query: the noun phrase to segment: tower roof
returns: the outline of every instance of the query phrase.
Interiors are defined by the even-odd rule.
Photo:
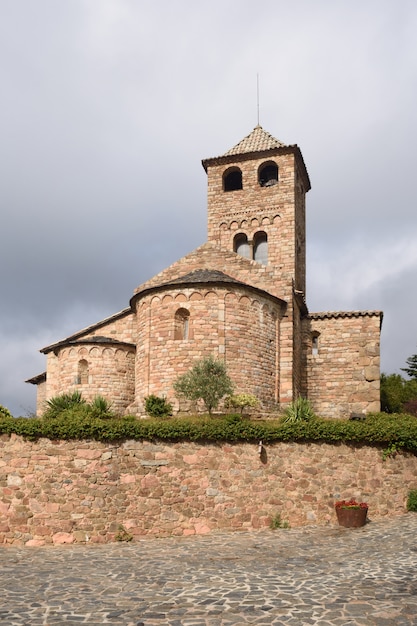
[[[285,144],[278,140],[265,130],[258,124],[249,135],[248,135],[237,144],[221,156],[230,156],[262,151],[268,150],[276,148],[285,147]]]
[[[271,135],[258,124],[249,135],[248,135],[237,144],[222,155],[215,157],[202,160],[202,164],[206,172],[208,167],[221,164],[232,163],[237,160],[245,160],[253,158],[253,156],[263,154],[264,156],[276,154],[282,151],[291,152],[302,159],[301,152],[296,144],[285,144]],[[307,187],[310,188],[310,184],[307,180]],[[304,162],[302,166],[305,170]],[[308,175],[305,169],[306,174],[308,180]]]

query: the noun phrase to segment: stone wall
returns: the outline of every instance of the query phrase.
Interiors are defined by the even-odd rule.
[[[304,200],[305,192],[301,179],[294,150],[290,149],[278,149],[273,153],[264,153],[258,158],[246,155],[237,155],[233,158],[209,164],[207,168],[208,183],[208,241],[220,246],[225,250],[233,251],[233,240],[236,234],[245,232],[251,245],[256,232],[263,231],[268,235],[268,267],[274,271],[276,284],[280,297],[289,299],[292,292],[292,281],[295,280],[296,288],[305,291],[305,227]],[[258,179],[258,169],[266,163],[275,163],[278,168],[278,184],[261,188]],[[238,166],[242,173],[242,189],[231,191],[223,191],[223,176],[231,166]]]
[[[380,329],[383,313],[375,311],[357,312],[319,313],[311,314],[305,322],[308,326],[309,338],[306,349],[307,353],[306,381],[307,395],[317,413],[324,417],[348,418],[352,412],[364,413],[380,411]],[[312,339],[315,334],[317,338],[316,349],[313,348]]]
[[[189,288],[169,286],[155,294],[151,293],[138,301],[137,308],[138,330],[138,346],[136,358],[136,405],[139,412],[143,412],[144,398],[151,394],[167,397],[176,410],[180,407],[172,386],[177,376],[188,371],[198,359],[212,355],[224,360],[237,392],[256,394],[265,410],[274,408],[279,398],[278,359],[278,326],[282,311],[281,304],[274,299],[249,290],[245,286],[228,284],[226,288],[216,285],[193,287]],[[188,312],[188,337],[175,339],[175,315],[180,308]]]
[[[265,446],[259,455],[259,446],[254,444],[199,445],[194,443],[163,444],[129,441],[117,445],[94,442],[71,442],[42,440],[35,442],[24,441],[21,437],[2,435],[0,439],[0,544],[24,544],[29,546],[78,542],[101,543],[114,540],[121,524],[134,537],[202,534],[220,530],[250,530],[268,527],[273,516],[279,514],[294,527],[308,524],[335,525],[334,500],[353,497],[369,502],[369,519],[373,520],[404,513],[408,490],[417,488],[417,456],[401,455],[382,461],[381,451],[375,448],[340,445],[282,443]]]

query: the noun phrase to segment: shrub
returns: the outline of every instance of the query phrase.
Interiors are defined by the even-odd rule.
[[[47,408],[43,415],[44,418],[55,418],[59,415],[65,410],[73,407],[79,405],[86,404],[85,400],[82,397],[81,393],[77,391],[70,394],[65,393],[54,397],[46,401]]]
[[[259,401],[257,397],[252,394],[242,393],[230,396],[226,399],[225,404],[226,408],[240,409],[242,415],[245,408],[253,408],[259,405]]]
[[[314,418],[315,416],[309,401],[305,398],[299,397],[289,405],[286,409],[284,415],[285,415],[284,420],[287,423],[292,423],[304,421],[308,421]]]
[[[288,521],[282,521],[281,516],[278,512],[271,520],[270,524],[270,528],[273,530],[282,528],[286,529],[290,529],[290,525]]]
[[[116,416],[112,410],[112,403],[102,396],[97,395],[90,404],[92,416],[102,419],[108,419]]]
[[[417,417],[417,397],[416,399],[410,400],[404,404],[403,409],[404,412],[406,413]]]
[[[179,396],[183,396],[190,400],[195,401],[202,400],[209,414],[217,407],[221,399],[226,395],[231,395],[233,391],[233,385],[226,371],[226,367],[223,361],[215,359],[211,356],[197,362],[192,369],[177,378],[173,386],[175,391]]]
[[[118,530],[118,531],[114,537],[115,541],[122,542],[128,542],[132,541],[133,537],[133,535],[127,531],[123,525],[119,525]]]
[[[0,418],[2,417],[6,417],[10,418],[13,417],[12,415],[7,408],[1,405],[0,406]]]
[[[153,394],[145,397],[145,410],[148,415],[152,417],[161,418],[166,417],[172,415],[172,410],[173,408],[171,403],[167,401],[165,397],[159,397]]]
[[[415,490],[411,490],[408,495],[407,506],[407,510],[411,512],[417,512],[417,489]]]

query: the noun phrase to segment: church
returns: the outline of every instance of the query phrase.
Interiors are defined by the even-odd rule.
[[[250,134],[221,156],[204,159],[202,164],[207,174],[208,202],[207,242],[136,288],[127,308],[42,349],[47,361],[46,371],[26,381],[37,386],[37,414],[42,414],[46,400],[63,393],[79,391],[88,402],[98,395],[108,399],[118,414],[144,415],[144,398],[151,394],[166,397],[178,412],[188,407],[174,395],[173,383],[177,376],[189,370],[198,359],[211,355],[224,361],[236,393],[251,393],[258,398],[264,412],[274,412],[284,408],[299,396],[307,398],[318,415],[333,418],[344,418],[379,410],[381,311],[309,312],[306,299],[306,196],[310,188],[309,175],[300,149],[296,144],[286,145],[257,125]]]

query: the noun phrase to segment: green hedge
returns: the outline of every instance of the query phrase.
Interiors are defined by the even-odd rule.
[[[256,443],[261,440],[266,444],[276,442],[312,442],[345,443],[359,445],[374,445],[385,449],[385,457],[403,449],[417,455],[417,418],[408,415],[383,413],[368,415],[364,421],[334,420],[317,418],[305,422],[285,423],[281,420],[261,420],[251,421],[240,416],[172,418],[167,420],[126,418],[112,419],[102,419],[87,417],[75,409],[68,409],[55,419],[0,417],[0,434],[17,434],[32,440],[42,437],[53,439],[75,440],[90,439],[101,441],[115,441],[128,439],[147,440],[210,442],[251,442]]]

